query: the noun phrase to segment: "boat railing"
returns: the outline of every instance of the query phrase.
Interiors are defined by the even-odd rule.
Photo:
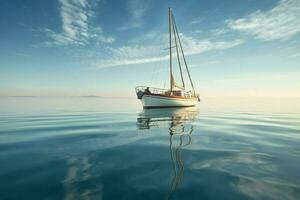
[[[148,94],[146,93],[160,95],[176,96],[193,97],[197,97],[199,96],[195,94],[191,91],[171,91],[168,89],[157,88],[144,86],[138,86],[134,89],[136,89],[136,93],[142,92],[144,94]]]

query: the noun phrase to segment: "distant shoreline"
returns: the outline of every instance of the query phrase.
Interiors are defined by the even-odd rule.
[[[94,95],[74,96],[35,96],[26,95],[22,96],[0,96],[0,98],[131,98],[133,97],[111,96],[98,96]]]

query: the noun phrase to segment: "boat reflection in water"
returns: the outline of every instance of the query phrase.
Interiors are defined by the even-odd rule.
[[[198,107],[189,107],[187,108],[175,108],[153,109],[144,109],[139,115],[137,122],[137,127],[142,130],[146,129],[150,129],[154,127],[163,128],[169,128],[169,143],[170,157],[172,162],[173,174],[173,178],[171,181],[170,191],[168,195],[168,200],[180,185],[184,174],[184,161],[181,154],[181,149],[191,144],[192,140],[193,127],[193,123],[197,117],[199,113]]]
[[[186,107],[184,108],[165,108],[149,109],[145,109],[140,113],[138,118],[137,121],[137,127],[140,129],[149,129],[152,127],[169,127],[170,133],[170,135],[176,134],[182,134],[181,130],[180,132],[176,131],[177,128],[183,128],[183,133],[185,132],[184,129],[184,125],[185,125],[189,124],[195,120],[199,113],[199,109],[196,107]]]

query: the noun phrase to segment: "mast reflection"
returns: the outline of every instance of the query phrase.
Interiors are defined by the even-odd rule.
[[[194,107],[190,107],[188,108],[175,108],[153,109],[144,109],[139,115],[137,119],[137,126],[140,130],[151,129],[152,127],[165,128],[167,127],[169,130],[169,144],[170,156],[172,163],[173,173],[173,177],[170,186],[170,190],[166,199],[170,199],[172,195],[181,184],[184,173],[184,161],[181,154],[181,149],[186,146],[190,145],[192,141],[193,123],[199,114],[198,108]]]

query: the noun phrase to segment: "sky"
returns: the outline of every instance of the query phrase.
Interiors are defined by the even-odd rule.
[[[203,97],[300,97],[300,0],[168,0],[50,0],[0,0],[0,96],[87,96],[91,95],[121,97],[131,97],[135,95],[134,90],[135,86],[143,85],[169,88],[168,43],[168,7],[172,7],[181,38],[189,69],[197,92]]]

